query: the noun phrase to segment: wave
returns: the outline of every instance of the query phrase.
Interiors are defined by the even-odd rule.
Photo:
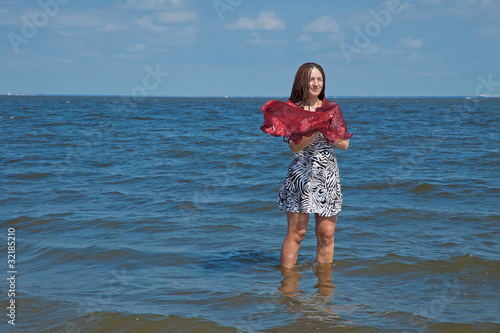
[[[45,178],[50,177],[54,175],[53,173],[48,173],[30,172],[32,173],[28,173],[14,174],[8,175],[4,178],[9,178],[20,179],[25,180],[23,179],[34,180],[39,180]]]
[[[344,273],[349,275],[366,276],[372,277],[377,276],[381,277],[385,276],[390,277],[406,275],[419,276],[426,276],[430,274],[436,274],[446,276],[447,274],[464,273],[474,274],[488,271],[492,278],[500,278],[500,260],[485,259],[469,254],[458,256],[454,256],[447,259],[437,260],[422,260],[412,257],[404,257],[394,254],[389,254],[384,257],[375,259],[367,259],[363,260],[357,259],[344,259],[336,262],[337,269]]]
[[[424,328],[426,333],[455,333],[459,332],[490,333],[496,333],[500,331],[500,324],[491,322],[483,322],[471,324],[472,323],[436,323],[432,322],[420,321],[420,325],[416,325]]]
[[[79,316],[74,316],[66,318],[54,318],[51,320],[38,321],[38,323],[30,323],[16,327],[16,332],[44,332],[48,331],[53,332],[82,332],[105,333],[112,332],[116,333],[125,332],[209,332],[217,333],[222,332],[235,332],[237,328],[231,327],[227,327],[207,319],[183,317],[175,315],[135,314],[124,312],[111,312],[101,311],[99,312],[92,312]],[[74,313],[78,313],[75,308]]]
[[[436,185],[427,183],[422,183],[418,185],[409,190],[410,193],[424,193],[431,192],[435,191],[436,187]]]

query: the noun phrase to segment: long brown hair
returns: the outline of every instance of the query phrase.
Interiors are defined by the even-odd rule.
[[[318,64],[310,62],[304,64],[300,66],[296,73],[290,96],[290,100],[295,104],[301,107],[306,106],[309,102],[309,82],[311,73],[314,68],[319,70],[323,78],[323,86],[321,91],[318,97],[322,101],[325,97],[325,82],[326,80],[323,68]]]

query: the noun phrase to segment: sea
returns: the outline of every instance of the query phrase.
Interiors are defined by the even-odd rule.
[[[344,202],[336,227],[334,263],[318,265],[315,259],[316,242],[313,214],[294,269],[280,269],[280,250],[287,228],[286,213],[278,209],[275,200],[293,154],[282,138],[268,135],[259,130],[263,120],[261,106],[272,98],[209,98],[70,96],[0,96],[0,199],[2,268],[0,332],[462,332],[500,332],[500,98],[453,97],[420,97],[328,98],[340,104],[349,132],[353,133],[348,151],[337,151]]]

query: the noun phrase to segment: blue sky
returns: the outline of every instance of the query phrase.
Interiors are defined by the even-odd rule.
[[[302,63],[312,61],[320,63],[326,71],[327,96],[473,96],[477,94],[500,95],[500,0],[409,0],[405,1],[373,0],[357,1],[337,0],[283,1],[237,0],[39,0],[0,0],[0,93],[102,95],[203,96],[288,96],[295,72]]]

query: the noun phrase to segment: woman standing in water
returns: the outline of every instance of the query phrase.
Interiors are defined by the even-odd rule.
[[[304,63],[298,70],[295,77],[290,97],[287,104],[292,107],[315,113],[329,113],[331,120],[330,126],[334,131],[317,131],[308,136],[304,136],[296,140],[288,140],[290,148],[294,154],[285,179],[280,188],[277,202],[280,209],[287,209],[288,230],[281,249],[281,266],[290,269],[296,263],[299,247],[306,233],[310,214],[315,214],[317,245],[316,259],[320,263],[332,263],[334,251],[334,235],[338,214],[341,209],[343,197],[341,191],[335,148],[347,150],[350,136],[343,120],[338,104],[327,100],[325,96],[325,75],[321,66],[315,63]],[[263,109],[266,115],[266,105]]]

